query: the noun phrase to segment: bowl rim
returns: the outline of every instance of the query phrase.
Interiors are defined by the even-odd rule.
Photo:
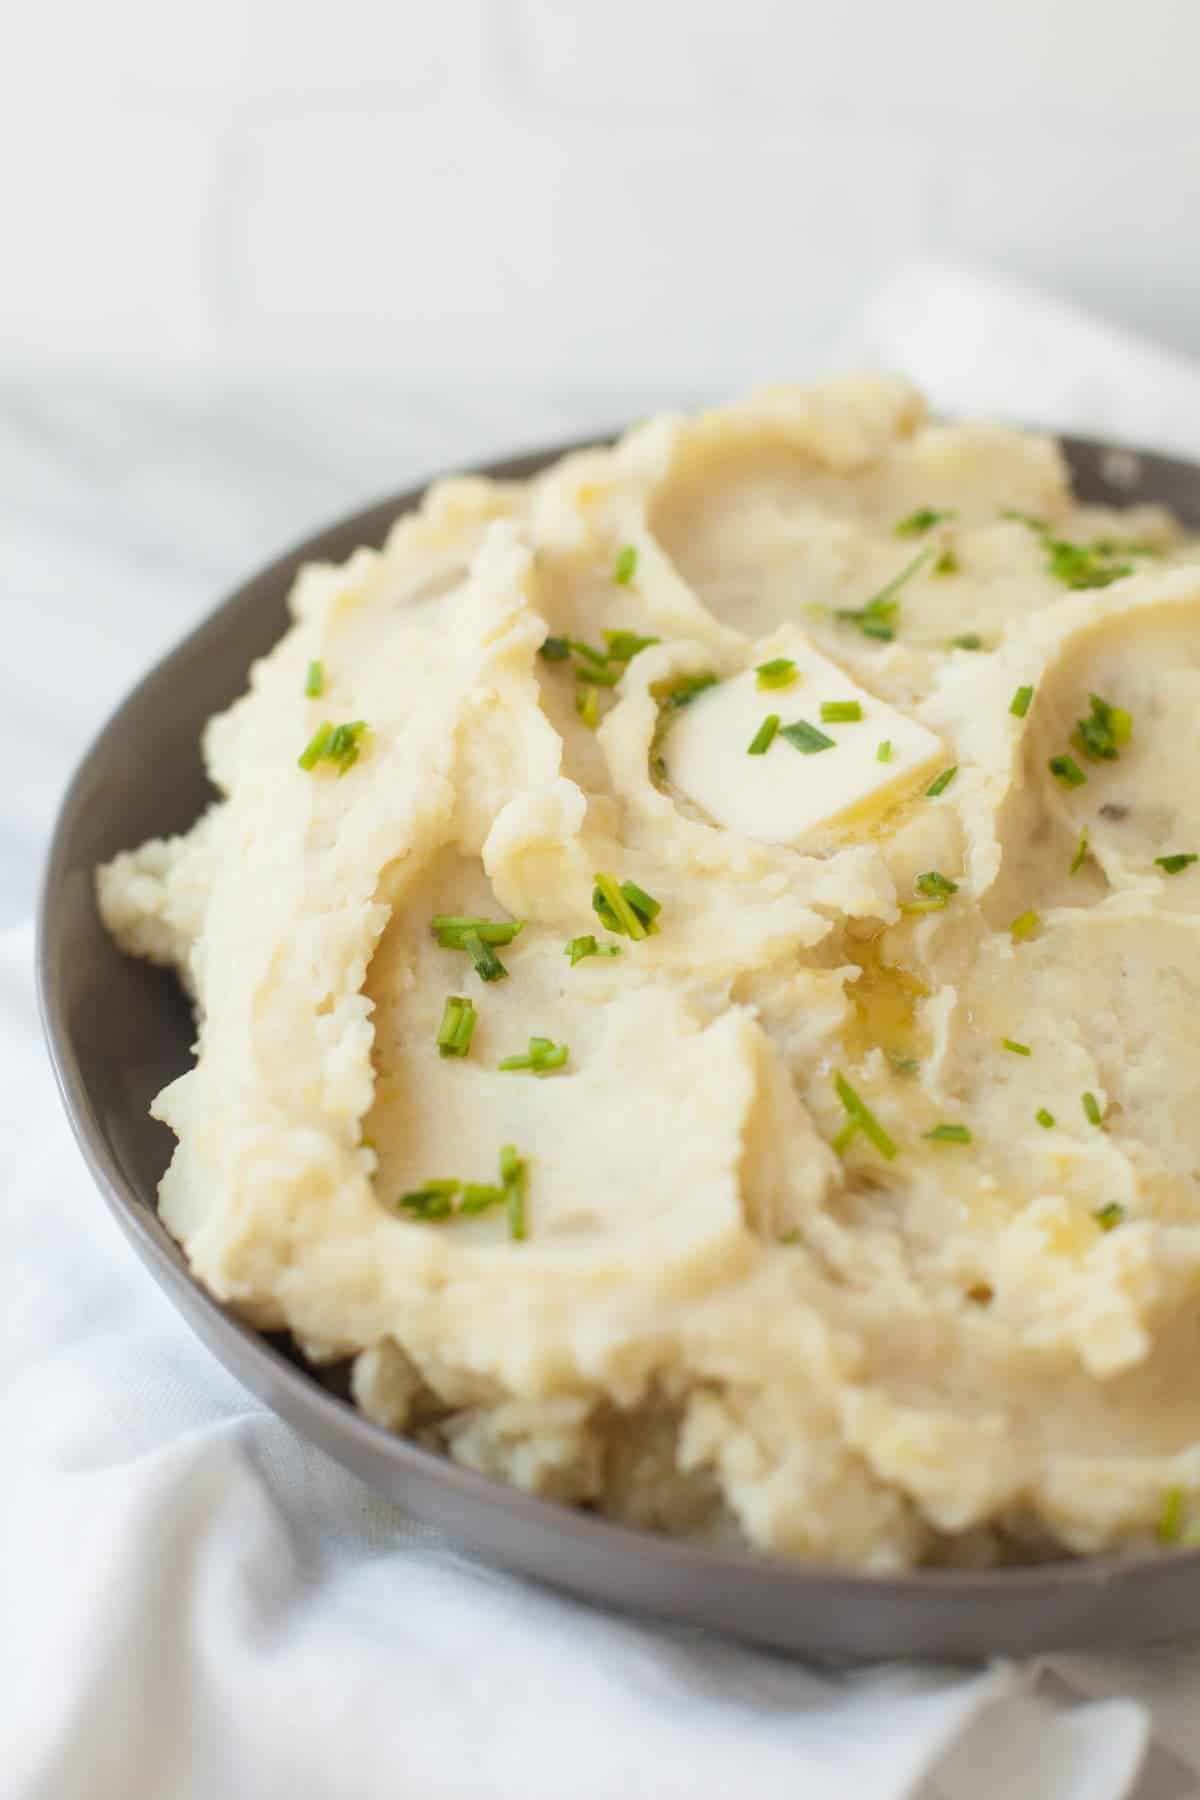
[[[333,539],[379,544],[388,526],[418,503],[435,476],[326,522],[246,577],[143,674],[90,739],[62,796],[45,860],[37,905],[35,964],[40,1021],[64,1110],[83,1160],[124,1236],[191,1325],[234,1375],[303,1434],[344,1461],[338,1442],[361,1455],[350,1467],[390,1465],[400,1477],[428,1478],[472,1509],[485,1507],[524,1533],[547,1533],[581,1553],[649,1559],[681,1576],[749,1583],[797,1583],[805,1595],[845,1601],[853,1595],[962,1602],[1045,1593],[1048,1587],[1084,1591],[1179,1573],[1181,1562],[1197,1567],[1200,1548],[1168,1547],[988,1568],[920,1567],[902,1572],[865,1570],[798,1560],[669,1536],[531,1494],[471,1470],[369,1420],[203,1288],[158,1220],[155,1195],[139,1195],[122,1170],[92,1106],[65,1014],[56,937],[56,908],[90,771],[156,688],[216,636],[224,621],[270,589],[285,590],[302,564],[328,559]],[[480,464],[468,472],[502,480],[522,479],[574,451],[610,443],[617,434],[600,432]],[[1200,486],[1200,465],[1115,441],[1053,433],[1067,454],[1128,454],[1141,462],[1172,466]],[[473,1545],[486,1559],[538,1575],[538,1563]],[[587,1597],[600,1589],[551,1579]],[[438,1525],[425,1507],[413,1502],[411,1512]],[[677,1607],[675,1616],[707,1618]]]

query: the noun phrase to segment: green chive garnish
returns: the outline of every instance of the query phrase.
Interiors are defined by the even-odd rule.
[[[1001,1044],[1004,1049],[1012,1053],[1027,1057],[1033,1055],[1030,1046],[1009,1038],[1005,1037],[1001,1039]]]
[[[419,1220],[433,1222],[444,1220],[450,1216],[452,1209],[452,1200],[462,1185],[456,1180],[439,1180],[427,1181],[420,1189],[401,1195],[397,1202],[398,1206],[411,1213]]]
[[[297,760],[301,769],[311,771],[324,756],[334,729],[331,721],[326,721],[319,726]]]
[[[1086,826],[1082,831],[1071,860],[1069,867],[1069,874],[1073,876],[1078,873],[1089,854],[1089,834]]]
[[[854,700],[821,702],[820,715],[822,723],[844,723],[861,721],[863,717],[861,704]]]
[[[938,1143],[966,1145],[972,1141],[972,1134],[965,1125],[954,1123],[940,1123],[922,1135],[926,1140]]]
[[[1164,1497],[1162,1512],[1157,1529],[1157,1536],[1160,1543],[1167,1546],[1178,1544],[1182,1535],[1184,1519],[1184,1493],[1182,1487],[1176,1486],[1168,1489]]]
[[[1009,929],[1014,942],[1026,941],[1037,932],[1041,923],[1040,916],[1034,909],[1029,909],[1016,917],[1010,924]]]
[[[465,1183],[458,1211],[465,1216],[477,1215],[505,1202],[504,1190],[497,1185]]]
[[[638,562],[638,551],[634,545],[626,545],[619,550],[614,563],[613,572],[613,581],[619,584],[626,585],[632,581]]]
[[[1034,688],[1031,684],[1018,687],[1015,691],[1008,710],[1012,716],[1023,718],[1027,715],[1034,693]]]
[[[322,723],[297,760],[301,768],[311,772],[319,762],[327,761],[337,765],[339,776],[346,774],[358,759],[360,741],[367,729],[366,722],[360,720],[334,725],[328,721]]]
[[[1156,865],[1163,869],[1166,874],[1173,875],[1178,873],[1198,860],[1197,854],[1192,853],[1178,853],[1159,857],[1154,859]]]
[[[971,651],[981,651],[984,647],[982,636],[976,633],[965,633],[950,640],[950,647]]]
[[[691,704],[697,696],[719,682],[719,678],[715,673],[707,672],[682,678],[671,686],[661,697],[660,703],[665,709],[676,710]]]
[[[915,878],[914,886],[917,891],[926,897],[947,899],[958,891],[958,884],[934,869],[920,874]]]
[[[304,688],[305,696],[311,698],[320,697],[323,691],[324,683],[324,674],[323,665],[320,660],[313,660],[308,663]]]
[[[894,535],[901,538],[921,536],[941,522],[956,517],[955,510],[936,510],[928,508],[919,508],[896,524],[894,528]]]
[[[640,941],[656,929],[655,921],[661,909],[661,904],[635,883],[627,880],[618,885],[612,876],[599,873],[594,876],[593,907],[603,924],[610,930]]]
[[[780,714],[771,714],[764,719],[748,747],[747,755],[764,755],[769,748],[780,726]]]
[[[598,688],[590,684],[580,684],[575,695],[575,710],[582,723],[591,730],[595,730],[600,722]]]
[[[1077,722],[1070,741],[1090,760],[1117,760],[1120,748],[1127,744],[1131,735],[1132,725],[1131,715],[1123,709],[1115,707],[1094,693],[1089,695],[1091,712]]]
[[[848,1123],[835,1141],[835,1149],[843,1148],[856,1131],[860,1130],[886,1160],[892,1160],[897,1155],[897,1146],[842,1073],[834,1071],[835,1091],[848,1117]]]
[[[1050,758],[1048,764],[1050,772],[1067,788],[1076,788],[1086,783],[1087,777],[1071,756],[1062,754]]]
[[[1046,1108],[1040,1108],[1034,1115],[1037,1123],[1044,1129],[1050,1129],[1054,1127],[1056,1122],[1054,1116]]]
[[[795,661],[783,657],[772,659],[756,667],[757,687],[762,690],[770,690],[786,688],[795,682],[797,675]]]
[[[570,653],[570,647],[567,638],[556,636],[547,636],[539,648],[538,654],[545,660],[549,662],[568,660]]]
[[[469,997],[451,996],[446,1000],[442,1019],[436,1040],[441,1057],[464,1057],[468,1054],[476,1021],[476,1009]]]
[[[1110,1202],[1095,1210],[1092,1216],[1104,1231],[1111,1230],[1124,1221],[1126,1214],[1126,1208],[1118,1202]]]
[[[525,1196],[526,1166],[512,1145],[505,1145],[500,1152],[500,1172],[504,1198],[508,1214],[510,1237],[517,1242],[527,1238]]]
[[[888,1049],[885,1053],[890,1066],[896,1074],[904,1076],[912,1076],[919,1072],[920,1064],[917,1058]]]
[[[954,779],[958,771],[958,765],[953,765],[947,769],[941,772],[929,786],[926,791],[926,797],[935,798],[941,795],[949,786]]]
[[[497,1068],[504,1071],[530,1070],[539,1074],[560,1068],[567,1062],[569,1051],[565,1044],[556,1044],[548,1038],[530,1036],[527,1052],[511,1056],[500,1061]]]
[[[859,609],[836,609],[835,617],[857,627],[863,634],[881,641],[891,641],[894,637],[894,626],[898,610],[897,592],[932,558],[933,550],[925,549]]]
[[[800,720],[781,728],[780,734],[792,744],[794,748],[806,755],[815,754],[834,747],[834,740],[807,721]]]
[[[881,763],[887,763],[892,760],[893,752],[891,740],[882,740],[877,748],[876,755],[876,760]]]
[[[1103,1126],[1103,1116],[1098,1102],[1094,1094],[1090,1091],[1083,1093],[1081,1100],[1083,1111],[1089,1122],[1095,1126],[1099,1127]]]
[[[934,564],[932,574],[939,576],[946,576],[958,573],[961,566],[959,558],[952,548],[948,547],[941,551]],[[968,647],[980,648],[980,644]]]
[[[612,957],[620,954],[620,946],[599,943],[595,936],[590,933],[570,939],[564,948],[564,953],[568,955],[572,967],[582,960],[597,955]]]
[[[602,634],[606,643],[609,659],[626,664],[646,648],[659,644],[662,640],[655,636],[643,636],[628,630],[605,630]]]
[[[496,955],[493,946],[511,943],[523,927],[523,921],[494,921],[485,919],[441,914],[432,920],[432,932],[441,947],[464,951],[470,956],[476,972],[485,983],[506,977],[507,969]]]

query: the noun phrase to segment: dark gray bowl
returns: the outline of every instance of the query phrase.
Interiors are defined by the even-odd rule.
[[[897,1577],[866,1576],[714,1550],[633,1530],[527,1496],[468,1471],[373,1425],[302,1365],[286,1344],[257,1334],[228,1313],[194,1281],[176,1244],[158,1222],[154,1196],[174,1140],[146,1112],[153,1094],[188,1064],[193,1023],[172,976],[119,954],[99,922],[93,896],[93,868],[122,848],[188,827],[211,796],[197,747],[203,722],[242,692],[249,665],[278,639],[286,627],[285,597],[300,566],[313,559],[342,560],[358,545],[379,545],[395,517],[417,503],[415,490],[384,501],[321,532],[255,576],[144,678],[90,747],[64,798],[49,856],[39,916],[38,970],[44,1027],[71,1127],[104,1198],[144,1263],[206,1345],[244,1384],[303,1434],[379,1490],[486,1558],[594,1599],[709,1626],[787,1650],[857,1657],[972,1657],[1058,1648],[1128,1646],[1178,1638],[1200,1630],[1200,1552],[1114,1557],[987,1572],[923,1572]],[[1091,501],[1164,501],[1193,529],[1200,529],[1200,466],[1069,439],[1066,446],[1080,494]],[[563,445],[491,467],[489,474],[521,478],[563,453]]]

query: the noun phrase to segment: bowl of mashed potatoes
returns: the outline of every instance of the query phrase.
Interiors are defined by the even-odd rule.
[[[64,807],[42,911],[42,993],[58,1069],[84,1150],[139,1247],[214,1348],[294,1422],[375,1482],[491,1555],[575,1587],[807,1649],[972,1651],[1171,1635],[1198,1617],[1200,1583],[1183,1551],[1200,1540],[1200,1107],[1200,783],[1199,478],[1184,466],[985,423],[937,423],[903,380],[864,378],[769,391],[701,416],[653,419],[609,443],[445,481],[337,527],[259,577],[142,685],[91,752]]]

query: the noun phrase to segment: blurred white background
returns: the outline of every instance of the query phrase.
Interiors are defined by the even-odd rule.
[[[0,78],[0,180],[5,218],[0,349],[8,358],[106,365],[372,369],[497,383],[556,375],[735,382],[794,364],[884,270],[915,249],[937,249],[1046,283],[1184,348],[1200,349],[1200,260],[1192,246],[1200,205],[1196,69],[1200,64],[1200,9],[1190,0],[976,0],[607,0],[603,6],[560,0],[377,0],[211,0],[199,7],[154,0],[41,0],[11,19]]]
[[[41,0],[10,19],[0,77],[0,596],[23,684],[0,729],[0,753],[24,775],[0,802],[0,918],[29,910],[44,837],[63,783],[86,739],[142,667],[254,564],[343,509],[446,467],[710,398],[761,380],[811,376],[836,359],[842,326],[916,256],[936,254],[1044,287],[1182,352],[1200,351],[1200,121],[1195,104],[1200,8],[1183,0],[984,0],[608,0],[602,7],[561,0],[207,0]],[[992,369],[991,406],[1008,400],[1007,365],[983,310],[965,370]],[[915,288],[904,347],[919,375],[922,298]],[[941,319],[924,318],[926,350],[942,336]]]

